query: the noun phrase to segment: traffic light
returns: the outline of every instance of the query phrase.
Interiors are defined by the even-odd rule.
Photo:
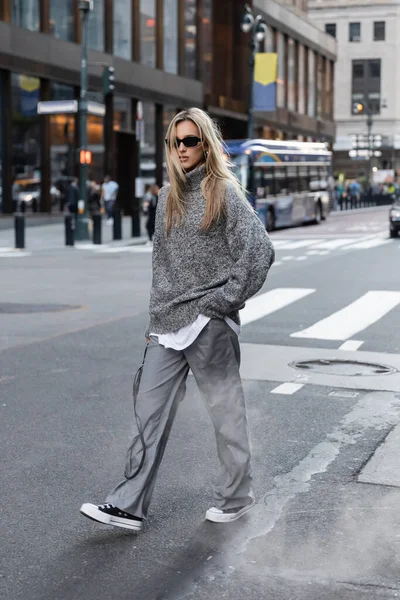
[[[88,164],[88,165],[92,163],[92,152],[87,150],[80,150],[80,164]]]
[[[115,89],[115,68],[110,66],[106,66],[103,70],[103,92],[104,96],[107,96],[113,93]]]
[[[353,114],[356,115],[360,115],[365,113],[365,107],[363,103],[361,102],[354,102],[353,105]]]

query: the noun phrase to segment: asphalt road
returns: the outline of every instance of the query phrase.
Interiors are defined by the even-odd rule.
[[[192,379],[178,414],[160,472],[146,532],[137,536],[94,523],[78,515],[82,501],[102,502],[108,492],[123,476],[124,458],[132,421],[131,384],[142,354],[151,271],[151,250],[141,246],[68,249],[35,243],[35,250],[19,257],[0,253],[2,284],[0,303],[0,382],[1,562],[0,597],[6,600],[217,600],[221,598],[259,600],[356,600],[400,597],[399,545],[400,541],[400,447],[389,441],[400,421],[400,374],[369,373],[370,363],[399,368],[400,288],[398,273],[400,240],[388,240],[387,208],[335,215],[323,224],[272,233],[278,257],[263,291],[244,309],[242,334],[243,370],[253,447],[253,471],[257,506],[247,517],[229,526],[206,523],[203,516],[211,501],[211,484],[217,465],[212,426]],[[289,366],[296,360],[315,360],[317,371]],[[378,452],[383,452],[379,471],[373,469]],[[348,362],[338,364],[331,360],[357,361],[352,373]],[[378,479],[385,472],[385,484]]]

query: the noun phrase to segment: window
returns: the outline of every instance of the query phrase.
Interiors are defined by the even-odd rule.
[[[289,38],[288,43],[288,58],[287,62],[288,74],[288,109],[295,112],[296,106],[296,101],[295,96],[296,92],[295,88],[296,82],[295,83],[296,73],[296,50],[295,43],[293,39]]]
[[[141,62],[143,64],[154,68],[156,65],[156,0],[140,0],[140,40]]]
[[[63,2],[59,2],[59,0],[51,0],[50,5],[50,31],[55,37],[66,41],[74,41],[74,29],[73,6],[74,0],[63,0]]]
[[[369,76],[373,78],[380,78],[381,76],[381,63],[380,59],[376,59],[378,60],[370,60],[368,61],[369,65]]]
[[[353,79],[357,79],[364,78],[364,62],[359,62],[353,61]]]
[[[307,114],[311,117],[315,117],[316,105],[316,89],[315,68],[315,64],[316,56],[313,50],[309,50],[308,57],[308,91],[308,110]]]
[[[39,0],[14,0],[12,4],[12,23],[20,27],[33,31],[39,31],[40,27],[40,19]]]
[[[373,114],[380,114],[381,74],[381,59],[368,59],[366,60],[357,60],[352,62],[352,94],[351,98],[352,106],[351,111],[353,115],[364,115],[370,112]]]
[[[282,33],[278,32],[277,37],[277,77],[277,90],[276,94],[277,104],[278,107],[283,107],[285,103],[285,44],[284,37]]]
[[[359,23],[349,23],[349,41],[352,42],[360,42],[361,40],[361,24]]]
[[[164,71],[174,74],[178,74],[178,0],[164,0]]]
[[[75,117],[71,114],[58,114],[56,115],[50,115],[50,149],[51,171],[51,182],[61,194],[56,199],[60,211],[63,211],[66,203],[68,186],[74,173],[76,158],[74,146],[75,134]],[[74,87],[55,82],[51,82],[51,100],[74,100]]]
[[[325,24],[325,32],[335,38],[336,38],[336,24],[334,23],[327,23],[329,24]]]
[[[94,8],[89,17],[88,22],[88,42],[89,48],[96,50],[103,51],[104,49],[104,0],[97,0],[92,4],[94,4]]]
[[[377,21],[379,22],[374,22],[374,41],[385,41],[385,21]]]
[[[197,35],[196,16],[197,0],[186,0],[185,5],[185,76],[192,79],[196,79],[196,68],[197,54],[196,47]]]
[[[113,40],[114,48],[113,50],[115,55],[129,60],[132,58],[132,4],[131,0],[114,0],[113,7]]]
[[[40,79],[21,74],[12,73],[11,79],[12,91],[12,145],[11,149],[13,170],[13,177],[17,179],[29,179],[31,183],[40,184],[41,149],[40,118],[37,114],[37,105],[40,95]],[[26,206],[27,210],[37,211],[39,207],[37,201],[33,200]]]

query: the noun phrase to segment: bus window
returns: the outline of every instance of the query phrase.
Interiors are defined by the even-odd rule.
[[[310,181],[309,185],[311,191],[315,191],[319,189],[319,178],[318,167],[316,166],[310,166],[309,169],[309,173]]]
[[[328,188],[328,177],[329,175],[327,166],[324,165],[319,167],[319,189],[323,190],[327,190]]]
[[[286,167],[276,167],[274,170],[274,176],[275,185],[274,194],[286,194],[288,187],[287,182]]]
[[[289,193],[295,193],[298,191],[297,172],[297,168],[294,166],[288,166],[287,169],[287,175],[288,189]]]
[[[298,169],[299,187],[299,191],[302,192],[308,192],[309,190],[309,179],[308,170],[307,166],[299,166]]]
[[[264,170],[264,185],[266,196],[271,195],[274,193],[274,185],[273,168],[269,168],[267,166]]]

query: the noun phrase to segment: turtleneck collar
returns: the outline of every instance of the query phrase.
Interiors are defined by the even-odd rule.
[[[204,178],[206,174],[205,163],[202,164],[186,174],[186,181],[185,188],[190,190],[199,189]]]

